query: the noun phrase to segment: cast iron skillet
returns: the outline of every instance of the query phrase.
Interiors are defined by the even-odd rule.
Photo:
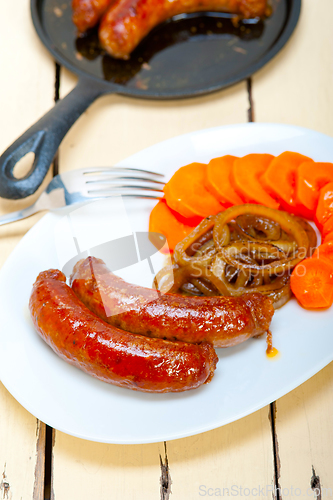
[[[171,99],[197,96],[218,90],[247,78],[271,59],[284,45],[292,34],[300,14],[301,0],[272,0],[273,14],[265,20],[250,20],[242,22],[235,26],[230,15],[213,13],[180,16],[156,28],[139,46],[133,53],[129,61],[116,60],[105,54],[99,47],[96,30],[91,31],[84,38],[76,39],[76,30],[72,23],[70,0],[31,0],[31,10],[33,22],[40,39],[57,61],[79,76],[79,81],[75,89],[71,92],[9,147],[0,158],[0,197],[15,199],[23,198],[35,192],[42,182],[51,164],[55,154],[63,138],[72,125],[94,100],[103,94],[114,93],[141,98],[158,99]],[[16,179],[13,173],[14,165],[29,152],[35,152],[35,158],[32,168],[24,178]],[[112,135],[117,133],[116,125]]]

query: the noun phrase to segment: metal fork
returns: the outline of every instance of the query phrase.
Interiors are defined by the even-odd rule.
[[[157,179],[163,179],[163,175],[152,171],[130,168],[103,167],[99,168],[88,168],[71,171],[56,175],[51,181],[34,204],[21,210],[0,217],[0,225],[2,225],[26,218],[40,211],[47,210],[55,210],[73,204],[114,196],[120,196],[156,199],[161,199],[162,197],[164,182]]]

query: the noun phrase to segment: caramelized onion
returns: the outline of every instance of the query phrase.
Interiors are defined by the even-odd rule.
[[[226,277],[226,271],[227,263],[218,255],[214,260],[211,267],[211,271],[214,276],[221,281],[223,285],[228,291],[228,295],[239,296],[245,293],[249,293],[258,292],[268,296],[272,299],[274,307],[278,308],[285,304],[291,298],[291,292],[289,282],[289,275],[285,274],[270,280],[270,282],[263,285],[257,285],[254,280],[248,287],[244,286],[240,287],[235,284],[231,284]]]
[[[254,240],[269,240],[274,241],[280,239],[281,233],[281,228],[279,224],[273,220],[268,219],[264,217],[256,216],[253,214],[245,213],[236,218],[236,222],[242,234]]]
[[[174,264],[163,269],[157,274],[154,284],[160,291],[180,292],[192,295],[214,295],[239,296],[245,293],[258,292],[270,296],[276,309],[290,300],[291,294],[289,276],[296,264],[309,255],[317,243],[316,233],[307,221],[284,212],[258,205],[246,204],[232,207],[219,214],[206,218],[181,242],[176,245],[174,256]]]
[[[223,237],[224,231],[224,227],[231,221],[244,214],[251,214],[268,218],[279,223],[281,229],[294,238],[299,249],[308,249],[309,243],[308,237],[304,229],[300,225],[294,217],[284,212],[259,205],[249,204],[242,205],[231,207],[217,215],[214,227],[213,234],[214,241],[217,248],[219,250],[226,244]]]
[[[309,243],[309,248],[308,252],[307,257],[310,257],[313,253],[317,246],[317,236],[315,231],[311,225],[305,220],[300,217],[295,217],[295,218],[305,231],[308,237]]]
[[[290,268],[290,260],[282,250],[272,244],[252,241],[248,241],[246,242],[235,242],[227,246],[222,247],[219,254],[226,263],[240,270],[247,271],[256,274],[280,274]],[[246,261],[246,253],[249,253],[248,257],[252,257],[252,262]],[[264,262],[267,261],[273,261],[268,263],[258,264],[258,261]]]
[[[215,224],[216,216],[210,216],[202,221],[194,230],[179,243],[176,246],[174,252],[174,261],[180,266],[186,266],[191,263],[200,261],[200,262],[208,264],[215,252],[215,248],[213,255],[207,254],[203,256],[193,257],[191,255],[195,254],[202,244],[211,239],[211,233],[209,233],[213,228]],[[224,241],[229,242],[230,236],[229,229],[228,228],[221,230],[221,237]],[[195,243],[200,246],[195,247]]]

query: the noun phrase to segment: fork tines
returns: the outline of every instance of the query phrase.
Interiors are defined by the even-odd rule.
[[[84,170],[87,195],[95,197],[118,196],[116,195],[158,199],[162,198],[161,193],[163,194],[163,187],[165,183],[153,177],[163,178],[163,174],[158,173],[146,170],[130,168],[116,168],[103,167],[99,168],[93,168]],[[146,192],[152,192],[152,194],[144,193]],[[157,193],[154,196],[153,192]]]
[[[100,173],[107,174],[113,174],[118,172],[122,174],[126,173],[127,172],[131,173],[133,172],[138,173],[140,172],[145,174],[152,175],[160,177],[164,177],[164,175],[163,174],[147,170],[140,169],[127,167],[93,167],[91,168],[86,168],[83,173],[85,175],[96,174]]]
[[[105,184],[115,184],[121,181],[121,182],[125,180],[135,181],[147,183],[158,184],[164,186],[165,183],[154,179],[132,176],[109,176],[105,177],[98,175],[99,176],[91,177],[87,177],[86,184],[94,184],[98,183]]]

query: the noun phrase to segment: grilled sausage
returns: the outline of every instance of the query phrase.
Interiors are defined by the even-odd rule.
[[[117,0],[110,7],[102,18],[99,29],[99,38],[102,45],[111,56],[122,59],[128,59],[130,54],[144,37],[158,24],[176,15],[188,13],[207,11],[221,11],[233,13],[246,18],[250,18],[260,16],[264,16],[267,6],[267,0]]]
[[[207,343],[196,345],[148,338],[122,331],[106,323],[94,315],[81,303],[72,290],[65,282],[66,276],[58,270],[49,270],[39,274],[33,288],[29,303],[30,311],[37,332],[60,357],[98,379],[115,385],[146,392],[177,392],[193,389],[211,380],[218,360],[213,347]]]
[[[73,22],[76,26],[80,32],[84,32],[90,28],[94,27],[99,21],[102,16],[106,11],[109,6],[115,1],[113,0],[72,0],[72,9],[73,13],[72,18]]]
[[[270,299],[258,293],[246,294],[241,297],[188,297],[175,294],[165,294],[146,288],[135,286],[124,281],[110,272],[102,260],[92,257],[79,261],[74,268],[71,280],[72,289],[81,301],[94,313],[112,325],[130,332],[147,336],[194,343],[208,341],[215,347],[227,347],[236,345],[251,337],[260,335],[268,330],[274,310]]]

